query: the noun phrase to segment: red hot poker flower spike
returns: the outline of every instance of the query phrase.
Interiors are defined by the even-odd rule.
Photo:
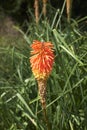
[[[30,60],[32,71],[36,79],[39,80],[43,79],[44,80],[48,78],[50,73],[51,73],[52,68],[54,60],[53,48],[53,44],[50,43],[52,42],[42,42],[35,40],[31,46],[32,50],[31,52],[31,56]]]
[[[47,125],[48,130],[50,130],[49,125],[49,123],[46,112],[46,85],[47,79],[49,76],[51,72],[54,60],[53,45],[52,46],[51,42],[42,42],[35,40],[31,46],[32,49],[31,54],[30,60],[32,71],[34,75],[37,80],[38,84],[38,92],[39,90],[40,99],[42,106],[44,114],[44,118]]]

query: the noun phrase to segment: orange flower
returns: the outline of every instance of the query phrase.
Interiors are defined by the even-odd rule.
[[[48,78],[48,77],[51,72],[54,60],[53,48],[53,44],[50,43],[52,42],[42,42],[35,40],[34,40],[32,45],[31,46],[32,49],[31,54],[30,60],[32,71],[34,75],[37,80],[44,79],[44,80]]]

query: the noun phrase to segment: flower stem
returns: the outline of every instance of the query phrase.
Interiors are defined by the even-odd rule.
[[[47,113],[45,108],[43,109],[44,119],[46,123],[47,129],[47,130],[51,130],[48,118]]]
[[[71,14],[72,2],[72,0],[66,0],[66,5],[67,17],[68,22],[70,22]]]
[[[36,23],[38,23],[39,19],[39,0],[35,0],[34,4],[35,12]]]
[[[47,130],[52,130],[50,128],[49,121],[47,116],[46,107],[46,80],[40,79],[42,80],[38,80],[38,87],[40,98],[40,99],[42,106],[44,116],[44,120],[46,124],[47,128]]]

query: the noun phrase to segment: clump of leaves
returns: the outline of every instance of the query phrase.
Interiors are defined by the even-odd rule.
[[[29,59],[30,55],[30,45],[32,41],[37,39],[41,41],[51,41],[54,45],[55,61],[51,75],[47,83],[47,108],[46,106],[51,127],[52,130],[58,130],[58,128],[61,130],[87,130],[87,120],[86,122],[87,114],[87,95],[86,97],[87,89],[87,43],[87,34],[80,33],[78,26],[78,22],[72,22],[69,26],[67,23],[63,26],[64,28],[60,27],[61,24],[60,17],[57,22],[57,18],[55,14],[53,21],[50,22],[46,21],[42,21],[38,26],[33,23],[29,24],[28,31],[25,33],[20,30],[26,42],[25,44],[20,40],[15,41],[19,43],[18,46],[0,47],[0,58],[2,61],[0,64],[0,121],[0,128],[3,129],[15,130],[20,129],[27,130],[33,130],[38,129],[43,130],[47,128],[43,120],[41,104],[39,104],[39,98],[37,92],[37,84],[31,71]]]

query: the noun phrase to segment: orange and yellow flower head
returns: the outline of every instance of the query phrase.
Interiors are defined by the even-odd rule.
[[[32,71],[34,75],[37,80],[43,79],[44,80],[48,78],[50,73],[51,73],[52,68],[54,60],[53,45],[51,42],[42,42],[35,40],[34,40],[32,45],[31,46],[32,49],[31,54],[30,60]]]

